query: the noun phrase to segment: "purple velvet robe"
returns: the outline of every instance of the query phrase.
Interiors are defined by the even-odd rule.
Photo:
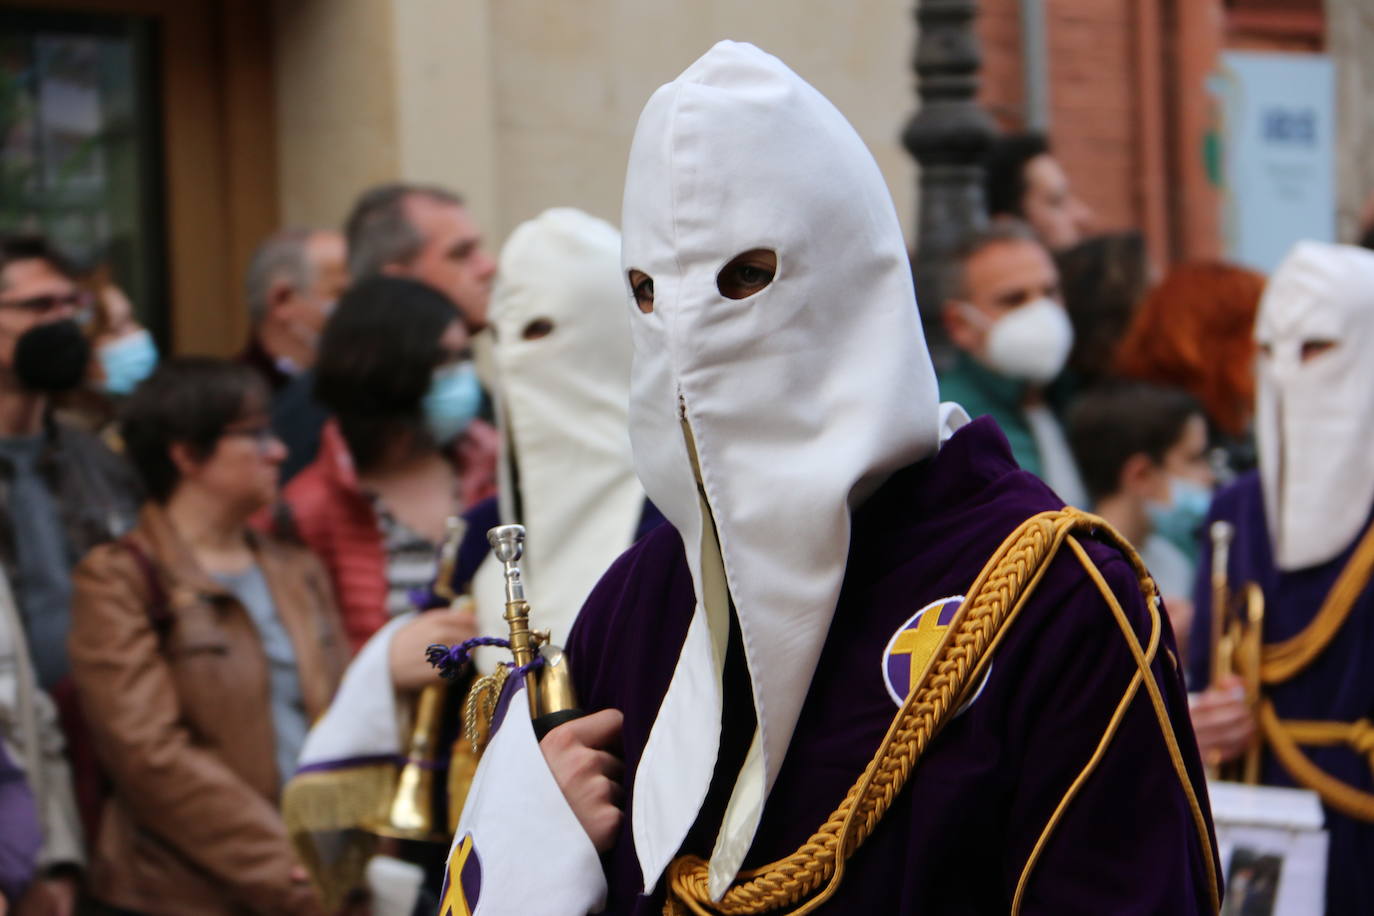
[[[1228,580],[1234,590],[1246,582],[1258,582],[1265,596],[1264,642],[1277,642],[1292,637],[1309,624],[1354,551],[1355,541],[1329,562],[1298,571],[1280,572],[1274,564],[1258,472],[1253,472],[1217,494],[1207,524],[1220,518],[1234,523],[1235,533],[1229,556]],[[1266,690],[1280,718],[1350,722],[1374,716],[1374,666],[1368,662],[1374,650],[1374,588],[1366,587],[1340,632],[1313,663],[1290,680]],[[1374,913],[1374,824],[1356,820],[1329,808],[1324,809],[1330,837],[1327,884],[1327,914]],[[1209,678],[1211,647],[1211,544],[1206,542],[1200,555],[1190,652],[1189,679],[1195,690],[1205,686]],[[1370,760],[1347,747],[1303,747],[1308,757],[1323,770],[1362,791],[1374,791]],[[1296,784],[1267,749],[1262,761],[1262,780],[1270,785],[1289,786]]]
[[[994,659],[988,681],[975,701],[937,736],[874,834],[850,860],[838,893],[821,910],[827,913],[1005,914],[1027,857],[1054,809],[1093,752],[1135,669],[1117,622],[1068,549],[1058,556]],[[989,418],[961,429],[934,458],[899,471],[855,513],[847,572],[834,621],[783,768],[769,798],[746,868],[790,854],[823,823],[864,769],[898,710],[884,683],[882,660],[888,641],[913,613],[940,598],[964,594],[1000,542],[1027,517],[1062,505],[1040,481],[1016,467],[1005,439]],[[1213,851],[1202,843],[1144,690],[1133,701],[1110,747],[1053,834],[1029,883],[1023,913],[1195,913],[1207,911],[1206,861]],[[589,711],[613,706],[623,710],[627,800],[631,798],[634,773],[687,631],[694,602],[691,580],[677,531],[665,525],[617,560],[583,608],[567,646],[580,697]],[[606,858],[609,914],[659,914],[663,884],[644,895],[627,813],[617,845]],[[1166,617],[1154,671],[1210,828],[1210,811]],[[1144,643],[1150,624],[1129,564],[1111,548],[1084,542]],[[708,856],[725,796],[714,791],[683,850]],[[722,746],[739,748],[752,732],[752,718],[727,714]]]
[[[21,769],[11,760],[4,747],[0,743],[0,891],[14,907],[34,876],[43,837],[36,803]]]

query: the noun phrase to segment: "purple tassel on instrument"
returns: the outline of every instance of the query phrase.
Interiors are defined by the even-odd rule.
[[[452,647],[441,644],[430,645],[426,650],[426,658],[432,666],[439,669],[441,677],[448,679],[456,678],[471,661],[470,650],[483,646],[509,648],[509,640],[493,637],[476,637]]]

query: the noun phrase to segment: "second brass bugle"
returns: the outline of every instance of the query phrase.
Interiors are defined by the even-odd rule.
[[[1210,686],[1219,687],[1225,679],[1237,674],[1241,677],[1247,702],[1253,706],[1259,702],[1262,688],[1260,671],[1263,646],[1264,596],[1258,585],[1252,581],[1233,591],[1229,578],[1229,558],[1235,531],[1233,524],[1218,519],[1209,527],[1212,546],[1211,586],[1212,593]],[[1260,741],[1257,733],[1241,760],[1222,766],[1219,776],[1254,784],[1259,781],[1260,759]]]
[[[1209,532],[1212,544],[1211,565],[1211,588],[1212,592],[1210,630],[1211,661],[1209,682],[1210,686],[1217,686],[1231,671],[1230,654],[1223,645],[1226,640],[1226,622],[1231,602],[1228,573],[1230,547],[1234,536],[1234,527],[1228,521],[1218,520],[1212,523]]]

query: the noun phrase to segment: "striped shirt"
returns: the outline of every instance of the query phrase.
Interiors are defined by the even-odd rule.
[[[382,539],[383,550],[386,558],[386,578],[387,590],[386,607],[389,617],[395,617],[414,609],[411,593],[428,589],[436,573],[438,545],[416,532],[392,515],[380,499],[374,495],[370,496]]]

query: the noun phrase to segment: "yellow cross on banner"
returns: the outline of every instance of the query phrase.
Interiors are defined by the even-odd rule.
[[[453,850],[448,861],[448,887],[439,908],[439,916],[472,916],[472,910],[463,890],[462,875],[468,859],[473,853],[473,840],[470,833],[465,835]]]

